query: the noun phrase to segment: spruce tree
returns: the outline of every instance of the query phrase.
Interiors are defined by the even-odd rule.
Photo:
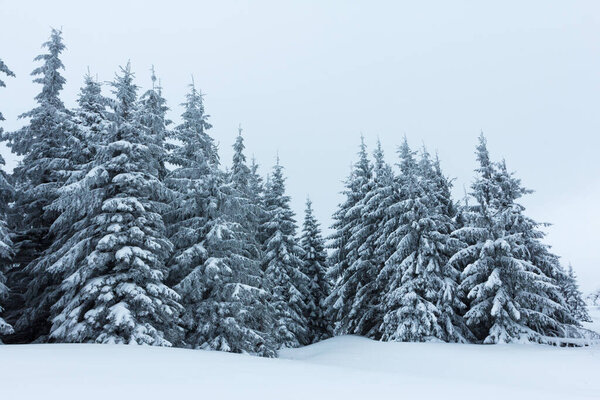
[[[309,336],[311,342],[313,343],[330,337],[332,333],[330,323],[326,316],[324,302],[330,291],[330,283],[327,277],[327,255],[325,251],[325,245],[318,222],[313,214],[312,203],[308,198],[306,202],[305,216],[300,244],[302,248],[303,271],[309,280],[308,297],[306,300],[306,316],[308,324]]]
[[[54,240],[50,228],[57,216],[48,206],[56,199],[59,188],[68,180],[73,170],[71,159],[78,153],[77,136],[73,134],[74,128],[71,118],[59,96],[66,81],[59,71],[65,67],[59,57],[65,48],[60,31],[53,29],[48,41],[42,45],[48,52],[35,57],[35,61],[41,61],[43,65],[33,70],[32,75],[36,77],[33,81],[42,85],[42,90],[35,98],[37,106],[19,117],[29,119],[28,124],[16,132],[4,133],[2,137],[14,153],[23,157],[21,162],[14,171],[17,192],[15,206],[15,262],[19,265],[11,269],[9,276],[10,285],[14,288],[14,302],[11,302],[11,313],[16,320],[15,327],[20,336],[14,341],[30,341],[46,335],[49,327],[47,321],[49,306],[40,296],[47,286],[54,284],[53,277],[41,271],[38,264],[47,249]]]
[[[212,139],[207,132],[212,126],[208,121],[209,115],[205,114],[202,96],[192,83],[183,106],[182,123],[174,128],[171,135],[178,143],[169,154],[169,162],[176,167],[167,176],[165,181],[168,187],[175,195],[172,206],[166,216],[169,238],[174,246],[174,252],[169,264],[169,284],[174,287],[193,270],[204,263],[208,257],[203,242],[208,232],[207,224],[210,214],[215,214],[217,205],[214,194],[210,192],[216,187],[218,156]]]
[[[361,286],[358,291],[353,306],[357,319],[357,331],[369,337],[376,339],[381,339],[382,309],[382,301],[381,294],[383,289],[377,279],[380,272],[391,253],[390,249],[386,242],[386,228],[390,219],[388,213],[389,206],[395,201],[394,174],[391,167],[385,160],[381,143],[378,139],[373,156],[373,176],[368,184],[364,198],[358,203],[361,210],[361,223],[353,232],[353,237],[356,242],[361,244],[359,248],[359,258],[356,263],[356,273],[363,276]]]
[[[265,206],[264,198],[265,192],[265,186],[262,178],[258,172],[259,165],[257,163],[254,156],[251,161],[250,170],[250,175],[248,185],[250,200],[254,214],[254,217],[252,231],[254,231],[261,253],[264,248],[267,238],[264,231],[261,228],[268,218]]]
[[[37,302],[50,312],[47,320],[51,321],[56,315],[56,311],[51,308],[63,294],[63,281],[77,270],[78,264],[89,253],[89,246],[95,233],[90,227],[90,217],[101,203],[100,193],[94,185],[101,176],[99,168],[94,169],[95,157],[108,131],[108,119],[105,107],[107,101],[101,94],[100,84],[87,73],[78,100],[78,108],[72,112],[75,129],[71,130],[71,155],[69,159],[71,169],[69,177],[63,186],[57,189],[57,197],[47,206],[47,210],[57,216],[49,230],[49,234],[53,237],[53,241],[40,257],[30,264],[32,276],[48,276],[53,278],[37,289],[36,296]]]
[[[4,274],[12,260],[13,254],[13,244],[9,232],[7,223],[8,209],[9,202],[13,200],[14,190],[8,175],[2,168],[5,164],[4,158],[0,155],[0,335],[7,335],[13,333],[13,328],[2,317],[4,303],[8,297],[8,289],[5,285],[6,279]],[[0,72],[9,77],[14,77],[14,73],[8,68],[4,62],[0,58]],[[0,87],[5,87],[4,81],[0,79]],[[0,122],[5,119],[0,111]],[[0,126],[0,138],[4,130]],[[0,344],[2,343],[0,338]]]
[[[405,138],[399,151],[401,174],[397,179],[399,201],[390,206],[389,214],[395,215],[394,230],[387,238],[387,245],[394,250],[380,272],[379,280],[384,289],[382,335],[383,340],[414,341],[440,340],[447,341],[466,341],[460,328],[455,327],[460,321],[454,313],[454,307],[457,271],[448,269],[447,260],[453,249],[449,235],[451,231],[451,218],[443,213],[443,206],[439,200],[441,194],[436,185],[436,174],[428,153],[424,151],[418,163]]]
[[[152,88],[143,93],[139,101],[139,118],[141,125],[146,130],[146,136],[150,138],[150,142],[146,143],[153,155],[153,159],[157,160],[156,167],[159,171],[159,179],[163,181],[167,173],[167,169],[164,165],[166,146],[166,140],[169,135],[167,128],[172,122],[166,118],[166,114],[169,109],[166,104],[166,100],[162,95],[162,88],[156,76],[154,66],[151,68],[151,74]]]
[[[266,188],[265,199],[265,205],[268,218],[262,226],[263,233],[266,238],[264,252],[263,268],[265,275],[267,288],[270,292],[274,320],[273,333],[274,339],[279,347],[296,347],[310,343],[306,317],[306,301],[308,294],[309,280],[303,271],[303,264],[301,259],[302,249],[298,244],[295,237],[296,231],[296,226],[293,213],[289,205],[290,199],[285,193],[285,180],[283,176],[283,168],[279,163],[278,159]]]
[[[423,264],[427,266],[424,272],[425,280],[425,296],[437,307],[437,321],[444,334],[439,339],[449,342],[467,342],[474,339],[462,316],[465,311],[464,294],[459,290],[460,272],[449,261],[453,254],[460,249],[461,242],[451,236],[455,226],[456,209],[450,193],[451,181],[443,175],[438,155],[432,163],[426,148],[422,149],[419,165],[421,187],[425,194],[429,210],[429,217],[432,222],[431,230],[424,229],[423,233],[426,239],[422,241],[425,248]]]
[[[563,277],[559,283],[563,297],[564,297],[567,308],[570,314],[579,322],[592,322],[592,320],[588,313],[586,304],[583,299],[583,295],[579,288],[576,275],[571,264],[570,263],[566,272],[565,270]]]
[[[350,237],[348,241],[348,248],[357,247],[358,256],[350,266],[345,275],[350,277],[349,283],[357,289],[351,304],[351,319],[354,333],[377,339],[381,338],[380,329],[382,321],[381,298],[381,289],[377,276],[389,254],[385,246],[384,227],[387,221],[386,210],[392,189],[393,175],[391,167],[385,162],[383,150],[378,140],[374,155],[374,160],[371,178],[364,187],[365,194],[354,207],[360,211],[360,221],[350,231]]]
[[[467,225],[453,233],[467,245],[453,256],[451,262],[459,267],[463,266],[461,289],[468,295],[469,308],[464,317],[466,322],[478,339],[486,343],[502,343],[520,341],[546,341],[549,336],[566,336],[572,327],[559,319],[565,315],[565,307],[559,302],[561,297],[554,280],[543,272],[537,259],[531,256],[533,250],[544,248],[540,241],[536,223],[524,215],[524,208],[515,201],[530,191],[522,187],[519,180],[507,173],[504,165],[491,162],[485,139],[482,133],[476,153],[478,161],[477,178],[472,187],[472,195],[478,203],[470,212]]]
[[[128,63],[112,84],[115,97],[113,121],[107,134],[106,143],[100,148],[92,169],[87,175],[91,182],[87,182],[89,214],[83,224],[92,237],[84,238],[84,257],[75,263],[76,270],[60,283],[64,294],[53,306],[54,315],[51,336],[53,340],[71,342],[122,343],[159,345],[168,346],[179,340],[178,316],[181,310],[178,294],[164,285],[167,272],[165,261],[173,247],[166,236],[165,227],[159,211],[164,208],[165,190],[159,178],[163,154],[159,160],[152,146],[157,139],[150,136],[141,121],[137,99],[137,87],[133,82],[133,74]]]
[[[257,171],[258,166],[253,158],[252,163],[249,167],[246,161],[244,140],[242,134],[242,128],[240,126],[236,140],[233,146],[234,152],[231,172],[229,180],[233,191],[232,196],[234,196],[238,205],[238,219],[248,231],[251,239],[257,248],[259,253],[262,245],[259,238],[260,233],[259,228],[264,219],[265,214],[264,207],[262,200],[263,191],[261,178]],[[257,254],[257,259],[261,258],[261,254]]]
[[[243,140],[240,134],[236,140],[232,171],[228,176],[219,173],[216,181],[218,186],[212,192],[215,196],[216,208],[214,214],[209,215],[206,222],[207,232],[202,244],[207,254],[206,261],[192,270],[176,287],[183,297],[186,310],[183,317],[188,331],[186,338],[187,343],[193,347],[266,356],[275,356],[274,344],[269,336],[270,326],[268,299],[268,293],[262,288],[263,278],[259,260],[260,253],[252,226],[252,215],[248,186],[250,170],[245,164]]]
[[[355,273],[356,261],[360,259],[359,249],[363,242],[356,237],[356,231],[361,228],[362,219],[361,202],[367,193],[369,183],[372,177],[372,166],[369,161],[363,137],[361,141],[358,163],[354,164],[350,176],[346,182],[345,199],[333,216],[334,222],[332,226],[334,233],[329,237],[332,251],[330,258],[331,267],[327,276],[335,283],[330,294],[325,301],[330,319],[334,322],[334,331],[336,335],[352,334],[367,335],[366,331],[358,326],[361,316],[354,303],[358,292],[364,284],[365,274]],[[372,327],[368,326],[367,331]]]

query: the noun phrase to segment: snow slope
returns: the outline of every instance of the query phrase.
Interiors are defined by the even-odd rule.
[[[384,343],[352,336],[344,336],[327,340],[308,347],[281,351],[281,359],[270,359],[216,352],[138,346],[57,344],[0,346],[0,399],[196,399],[377,399],[523,399],[585,399],[600,398],[600,346],[581,348],[557,348],[539,345],[499,345],[491,346],[432,343]],[[591,311],[594,317],[600,317],[600,309]]]

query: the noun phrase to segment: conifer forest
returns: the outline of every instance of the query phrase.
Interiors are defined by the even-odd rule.
[[[294,215],[286,189],[286,159],[279,157],[266,176],[259,174],[258,162],[246,155],[243,129],[231,133],[235,140],[230,168],[224,168],[211,132],[210,103],[192,80],[183,99],[165,99],[154,70],[151,87],[140,88],[130,62],[118,67],[111,82],[102,82],[91,72],[82,77],[76,107],[67,107],[60,98],[65,82],[62,58],[66,50],[61,31],[53,28],[32,68],[33,81],[39,89],[34,107],[21,115],[22,129],[0,131],[0,138],[20,160],[16,168],[0,172],[0,336],[3,343],[91,343],[138,344],[212,350],[276,357],[279,350],[309,345],[338,335],[355,335],[386,342],[437,342],[482,344],[521,343],[580,346],[598,337],[581,324],[590,320],[573,268],[565,268],[545,240],[544,224],[531,218],[521,203],[522,197],[533,195],[509,166],[488,147],[484,133],[473,135],[473,176],[464,199],[452,197],[453,180],[447,176],[437,155],[399,135],[398,143],[378,143],[374,149],[359,141],[351,172],[345,177],[343,199],[333,216],[332,234],[324,234],[312,208],[320,206],[307,199],[304,215]],[[9,59],[0,60],[0,88],[24,76],[14,77]],[[169,121],[169,104],[182,103],[184,111],[175,124]]]

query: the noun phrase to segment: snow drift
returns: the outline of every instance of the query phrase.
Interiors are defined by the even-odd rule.
[[[3,399],[188,399],[192,398],[231,399],[406,399],[427,398],[518,399],[522,398],[567,399],[599,398],[600,347],[562,348],[539,345],[468,345],[437,343],[385,343],[352,336],[342,336],[302,348],[282,350],[279,359],[269,359],[221,352],[138,346],[57,344],[0,346],[0,386]]]

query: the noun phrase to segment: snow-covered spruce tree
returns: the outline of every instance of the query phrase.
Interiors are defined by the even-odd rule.
[[[4,302],[8,297],[8,289],[5,285],[6,280],[4,274],[12,259],[13,253],[13,244],[10,237],[7,223],[8,207],[9,202],[13,200],[14,191],[8,175],[2,168],[5,164],[4,158],[0,154],[0,335],[4,335],[13,334],[13,327],[2,318],[3,306]],[[14,73],[8,68],[4,62],[0,58],[0,72],[10,77],[14,77]],[[5,87],[4,81],[0,79],[0,87]],[[0,122],[5,119],[0,111]],[[3,132],[2,127],[0,127],[0,137]],[[3,342],[0,339],[0,344]]]
[[[357,257],[345,273],[350,287],[354,287],[356,292],[351,302],[350,318],[354,327],[352,332],[376,339],[380,338],[380,327],[382,322],[381,307],[381,288],[377,280],[377,276],[389,254],[384,246],[380,245],[385,242],[383,229],[387,220],[386,215],[386,209],[391,198],[393,175],[392,169],[385,161],[381,143],[378,141],[374,154],[373,175],[364,188],[365,194],[358,202],[355,207],[360,213],[360,221],[350,231],[347,248],[358,248]]]
[[[306,316],[308,324],[310,342],[314,343],[332,336],[332,327],[326,315],[324,307],[324,301],[329,294],[331,287],[330,281],[327,277],[327,255],[325,249],[325,244],[321,234],[321,230],[318,222],[313,214],[312,203],[308,198],[306,204],[305,215],[300,243],[303,251],[302,257],[303,265],[303,271],[309,280],[308,295],[306,302]]]
[[[395,229],[387,238],[387,245],[394,250],[387,260],[378,278],[384,290],[382,305],[383,310],[382,339],[401,341],[423,341],[432,340],[455,341],[465,341],[462,326],[456,326],[460,321],[454,310],[457,271],[447,268],[447,260],[452,251],[452,242],[449,237],[451,230],[451,218],[443,212],[443,206],[438,198],[440,194],[434,181],[435,171],[428,154],[424,152],[419,163],[415,158],[405,139],[399,150],[401,174],[397,178],[399,201],[391,206],[388,213],[395,216]]]
[[[296,347],[310,343],[310,339],[306,317],[306,299],[308,295],[309,279],[303,272],[303,264],[301,259],[302,249],[295,239],[296,229],[294,214],[289,205],[290,198],[285,194],[285,187],[282,169],[278,159],[266,187],[265,204],[268,220],[261,226],[266,238],[264,251],[263,268],[265,272],[266,287],[269,291],[271,296],[270,303],[273,309],[273,315],[274,319],[272,333],[275,341],[279,347]]]
[[[65,342],[129,343],[169,346],[181,336],[178,326],[181,307],[178,294],[163,283],[167,273],[165,261],[173,247],[165,235],[165,228],[159,211],[165,198],[165,188],[158,178],[161,162],[148,144],[155,143],[157,138],[149,137],[147,129],[141,124],[137,99],[137,89],[128,63],[112,84],[115,97],[113,121],[106,136],[106,142],[99,150],[92,170],[86,175],[85,190],[91,193],[84,204],[90,210],[84,224],[91,234],[91,239],[85,238],[85,257],[77,261],[75,271],[62,281],[63,295],[53,307],[54,315],[51,336],[53,340]]]
[[[456,207],[451,197],[451,183],[442,172],[438,155],[432,163],[428,151],[423,147],[419,164],[419,170],[422,189],[428,198],[430,218],[434,223],[434,229],[426,233],[425,240],[420,241],[430,247],[425,253],[427,267],[425,274],[428,282],[425,286],[426,295],[437,307],[439,313],[437,317],[439,325],[444,331],[442,339],[448,342],[467,342],[475,339],[462,317],[467,308],[464,302],[464,294],[459,288],[461,272],[448,261],[460,248],[462,243],[451,235],[455,228]]]
[[[9,271],[8,277],[13,294],[9,313],[14,317],[17,334],[11,341],[24,342],[31,341],[46,335],[49,327],[47,320],[49,307],[39,296],[46,286],[53,284],[52,277],[45,273],[39,271],[38,262],[54,239],[49,230],[57,215],[46,207],[57,197],[57,190],[68,180],[73,168],[70,160],[78,151],[77,138],[73,133],[73,126],[71,115],[65,108],[59,96],[66,81],[59,71],[64,68],[59,56],[65,48],[60,31],[53,29],[49,40],[42,45],[48,52],[35,57],[35,61],[41,61],[42,65],[33,71],[34,82],[42,85],[42,91],[36,96],[37,106],[19,117],[29,119],[28,124],[16,132],[3,133],[2,137],[14,153],[23,157],[13,174],[17,192],[13,219],[15,223],[15,262],[17,266]]]
[[[48,231],[54,240],[44,253],[29,265],[30,275],[50,277],[43,286],[37,287],[35,292],[30,289],[30,293],[35,293],[35,299],[41,308],[50,311],[48,319],[51,320],[57,314],[52,312],[51,308],[61,297],[63,291],[61,283],[78,268],[78,264],[88,253],[88,247],[95,233],[89,229],[89,213],[93,214],[100,203],[99,192],[92,187],[98,177],[95,170],[91,173],[97,151],[108,131],[108,123],[105,105],[107,100],[102,97],[100,85],[88,73],[78,99],[78,108],[72,112],[75,129],[71,129],[71,154],[69,158],[71,169],[69,176],[64,185],[57,189],[57,197],[46,207],[46,211],[52,213],[56,216]]]
[[[232,195],[237,199],[238,207],[238,219],[248,231],[250,235],[249,239],[254,243],[258,250],[257,259],[261,258],[260,252],[261,248],[261,244],[259,238],[259,228],[264,219],[265,213],[262,198],[263,191],[262,184],[262,180],[257,171],[258,166],[253,158],[250,168],[246,162],[246,157],[244,153],[245,146],[241,126],[240,126],[236,140],[233,146],[234,152],[231,172],[229,180],[233,191]]]
[[[567,280],[566,272],[560,264],[559,256],[551,252],[551,247],[542,241],[546,235],[542,228],[551,225],[547,223],[539,223],[527,217],[518,220],[521,225],[514,225],[513,230],[520,233],[523,241],[523,245],[526,250],[525,259],[535,266],[543,276],[550,279],[553,286],[547,288],[542,295],[552,302],[561,305],[552,309],[547,308],[543,303],[538,304],[538,312],[551,315],[552,319],[560,323],[560,332],[556,332],[557,328],[551,325],[541,328],[553,336],[581,337],[582,331],[576,328],[580,326],[579,320],[571,313],[560,289],[561,283]],[[506,199],[503,204],[510,204],[520,197],[522,193],[530,194],[534,191],[522,189],[519,179],[514,178],[513,174],[508,171],[504,160],[497,164],[498,170],[498,181],[502,183],[503,192]],[[518,206],[524,214],[524,207],[518,205]]]
[[[536,223],[523,214],[524,208],[515,201],[529,191],[521,187],[519,180],[506,172],[502,165],[493,163],[490,159],[485,138],[481,134],[476,153],[479,164],[476,181],[472,185],[472,195],[478,203],[470,212],[467,225],[452,234],[468,244],[453,256],[450,262],[458,268],[463,267],[461,289],[468,294],[469,308],[464,317],[468,325],[477,338],[485,343],[502,343],[520,341],[533,341],[544,342],[548,336],[563,336],[567,334],[568,325],[558,319],[565,315],[565,309],[559,301],[561,296],[554,280],[545,275],[531,254],[534,244],[540,245]]]
[[[172,122],[166,118],[166,114],[169,109],[166,104],[166,100],[162,95],[162,89],[156,77],[154,65],[151,70],[151,74],[152,88],[143,93],[139,101],[139,116],[140,122],[146,131],[146,136],[152,139],[147,144],[153,155],[153,159],[157,160],[156,167],[159,171],[158,179],[163,180],[167,174],[167,170],[164,164],[165,158],[166,139],[169,135],[167,128]]]
[[[255,221],[253,221],[254,225],[252,229],[255,233],[260,250],[264,249],[267,238],[265,236],[266,232],[261,229],[262,225],[267,221],[268,217],[266,212],[264,199],[265,191],[265,187],[263,180],[258,171],[259,166],[253,156],[252,158],[250,168],[250,177],[248,185],[250,199],[254,212]]]
[[[562,295],[565,299],[565,303],[570,314],[579,322],[592,322],[592,320],[588,313],[586,304],[583,298],[583,295],[579,288],[576,275],[571,264],[570,263],[562,278],[558,285],[560,286]]]
[[[214,212],[208,214],[206,222],[207,234],[201,243],[207,254],[206,260],[193,269],[175,288],[182,294],[186,310],[184,314],[185,325],[187,330],[186,341],[190,346],[195,347],[239,353],[248,353],[271,357],[276,355],[274,344],[269,336],[270,320],[268,301],[268,293],[262,288],[263,278],[259,260],[260,254],[254,232],[251,231],[252,223],[252,209],[248,195],[248,180],[250,171],[245,164],[244,147],[242,138],[239,134],[234,149],[233,168],[228,177],[215,171],[217,179],[213,181],[217,186],[210,192],[216,205]]]
[[[369,183],[372,177],[372,166],[369,161],[364,138],[361,137],[361,142],[358,162],[354,164],[349,177],[346,182],[345,201],[339,205],[333,216],[334,222],[332,226],[334,232],[329,238],[329,246],[332,250],[330,257],[330,268],[327,277],[334,282],[331,293],[325,301],[329,318],[334,324],[334,334],[339,335],[350,334],[367,335],[367,332],[359,331],[358,324],[361,317],[354,309],[354,303],[358,292],[363,285],[363,276],[357,275],[351,267],[359,258],[359,249],[362,244],[359,240],[351,240],[353,233],[360,228],[362,222],[361,201],[366,195]]]
[[[210,192],[217,186],[218,173],[218,154],[212,138],[206,132],[212,127],[208,120],[209,115],[205,114],[202,96],[192,83],[183,106],[182,123],[174,128],[170,135],[177,143],[169,154],[169,162],[176,167],[167,176],[165,181],[168,187],[176,195],[171,208],[165,217],[168,227],[169,238],[174,246],[174,253],[169,262],[169,272],[168,283],[173,287],[197,267],[204,264],[208,257],[203,242],[209,230],[207,225],[210,215],[216,213],[217,206],[215,194]]]

